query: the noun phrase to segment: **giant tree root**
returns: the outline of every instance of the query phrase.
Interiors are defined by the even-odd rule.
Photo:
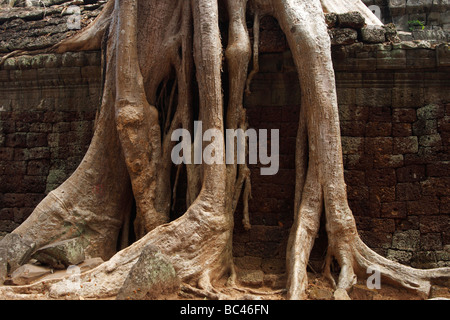
[[[250,40],[246,26],[247,13],[253,14],[256,28],[261,17],[270,15],[276,18],[288,41],[298,73],[302,97],[296,146],[296,181],[294,221],[287,246],[287,299],[306,299],[308,259],[319,228],[321,213],[325,214],[329,245],[325,273],[338,290],[350,290],[358,276],[364,276],[368,268],[379,270],[383,279],[415,291],[426,298],[432,283],[450,277],[450,268],[418,270],[384,259],[363,244],[357,233],[355,220],[348,206],[345,186],[335,83],[330,44],[321,4],[339,6],[335,0],[226,0],[224,6],[229,25],[225,58],[228,68],[228,105],[224,107],[221,76],[223,52],[219,26],[219,2],[212,0],[149,0],[143,1],[111,0],[93,24],[77,35],[50,49],[57,52],[103,48],[105,81],[102,105],[91,145],[83,161],[71,177],[42,201],[27,220],[13,232],[38,248],[55,241],[76,237],[85,239],[87,254],[110,260],[79,276],[75,290],[69,278],[37,282],[30,286],[0,287],[0,298],[64,298],[68,293],[87,298],[104,298],[116,295],[144,247],[152,243],[170,259],[186,290],[215,299],[227,298],[226,292],[217,290],[215,283],[228,277],[232,289],[236,282],[232,251],[233,214],[242,193],[245,229],[250,229],[247,204],[250,194],[250,176],[246,163],[225,164],[224,129],[247,129],[247,123],[243,100],[244,91],[255,72],[248,74],[248,65],[252,55]],[[187,211],[179,218],[169,222],[172,196],[171,173],[172,165],[170,153],[174,144],[170,136],[176,129],[183,128],[192,132],[193,120],[202,120],[204,130],[213,129],[222,134],[214,137],[214,154],[219,160],[211,164],[186,162],[187,186]],[[136,203],[137,214],[133,231],[139,240],[127,247],[132,195]],[[0,260],[0,272],[23,261],[23,256],[9,253]],[[336,283],[329,270],[333,257],[339,263],[340,273]],[[258,70],[257,43],[253,43],[254,70]],[[360,10],[363,5],[358,0],[354,10]],[[192,154],[183,154],[184,159],[192,160]],[[102,194],[91,192],[101,186]],[[5,252],[0,241],[0,255]],[[198,88],[198,96],[192,92]]]

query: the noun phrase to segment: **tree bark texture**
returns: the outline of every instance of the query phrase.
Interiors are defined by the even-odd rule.
[[[78,237],[84,240],[87,256],[101,256],[107,262],[81,275],[82,288],[78,292],[83,297],[103,298],[117,294],[129,271],[146,245],[152,244],[169,257],[180,279],[194,291],[215,299],[227,296],[213,285],[228,276],[228,286],[236,286],[232,252],[233,215],[239,199],[244,201],[244,228],[251,229],[247,203],[251,193],[250,172],[246,164],[226,164],[222,152],[217,163],[178,165],[175,183],[172,174],[173,165],[170,155],[175,142],[171,141],[172,132],[181,128],[193,133],[193,121],[202,121],[204,131],[214,128],[223,135],[214,137],[214,145],[225,149],[224,133],[226,129],[247,129],[247,123],[243,97],[258,66],[259,19],[268,15],[275,17],[287,39],[297,69],[302,97],[296,146],[296,180],[294,220],[287,247],[287,299],[306,299],[308,259],[319,229],[321,213],[325,214],[329,244],[325,272],[337,289],[349,290],[368,267],[378,267],[383,277],[427,296],[432,282],[449,276],[449,269],[417,270],[383,258],[367,247],[359,238],[352,213],[348,205],[345,185],[334,73],[331,58],[330,42],[323,11],[361,11],[372,24],[380,24],[361,1],[303,0],[166,0],[110,0],[100,15],[88,28],[50,49],[55,52],[102,49],[105,57],[105,79],[102,103],[92,143],[80,165],[70,178],[45,198],[26,221],[13,232],[25,243],[32,243],[38,248],[56,241]],[[59,298],[64,294],[63,278],[25,286],[4,286],[0,288],[0,295],[18,298]],[[171,219],[170,214],[179,174],[185,174],[187,182],[186,199],[188,210],[178,218]],[[23,255],[6,253],[2,261],[10,267],[23,263]],[[332,259],[340,265],[340,276],[335,281],[329,269]],[[219,26],[220,18],[228,23],[228,39],[221,39]],[[249,17],[254,21],[254,44],[250,38],[246,24]],[[222,73],[226,67],[229,80],[227,93],[223,91]],[[101,183],[106,195],[99,196],[88,191]],[[134,225],[130,227],[130,212],[134,199],[136,206]],[[130,229],[134,231],[138,240],[132,244],[128,243]],[[252,71],[247,68],[253,60]]]

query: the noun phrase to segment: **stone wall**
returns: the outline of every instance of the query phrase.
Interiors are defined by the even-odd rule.
[[[380,17],[383,23],[394,23],[398,29],[407,32],[412,31],[412,34],[404,34],[405,38],[420,40],[425,39],[448,40],[450,32],[450,3],[446,0],[362,0],[369,7],[376,6],[380,9]],[[375,7],[374,10],[379,10]]]
[[[373,53],[368,45],[341,48],[335,58],[341,126],[349,201],[356,218],[361,235],[367,244],[389,258],[418,267],[448,265],[450,237],[449,201],[450,189],[450,131],[450,80],[448,76],[448,64],[443,56],[448,56],[448,47],[444,45],[434,49],[417,47],[413,49],[404,44],[382,45]]]
[[[370,44],[361,42],[361,29],[342,46],[334,40],[333,55],[338,93],[346,181],[348,185],[348,197],[362,237],[367,244],[381,254],[409,265],[424,267],[450,265],[450,222],[450,174],[449,170],[450,118],[450,57],[447,43],[436,46],[424,41]],[[98,52],[49,54],[8,59],[0,71],[0,232],[10,232],[22,222],[45,195],[68,177],[78,165],[90,142],[95,115],[100,101],[100,56]],[[250,127],[257,129],[280,129],[280,170],[276,176],[260,176],[258,166],[252,166],[252,199],[249,203],[252,229],[246,232],[241,224],[242,211],[239,207],[235,215],[234,252],[238,269],[250,272],[249,281],[276,281],[270,274],[283,274],[286,243],[293,214],[295,140],[300,97],[297,78],[291,55],[274,20],[262,21],[260,68],[252,83],[252,94],[245,98]],[[318,269],[326,247],[326,233],[321,230],[312,254],[312,267]],[[339,30],[330,30],[331,34],[342,34]],[[346,34],[355,34],[347,29]]]
[[[46,194],[64,181],[79,164],[90,142],[96,111],[100,101],[100,53],[69,53],[61,55],[46,54],[33,57],[25,56],[15,59],[8,59],[0,71],[0,232],[10,232],[23,221]]]

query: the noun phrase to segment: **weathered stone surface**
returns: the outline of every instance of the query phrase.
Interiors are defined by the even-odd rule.
[[[6,256],[4,252],[2,261],[6,258],[8,262],[9,267],[9,271],[12,272],[25,263],[30,259],[32,253],[35,248],[35,244],[29,240],[20,236],[20,235],[14,233],[10,233],[5,236],[0,242],[0,248],[3,248],[6,252]]]
[[[361,28],[361,34],[363,42],[372,43],[382,43],[386,41],[386,31],[383,27],[373,26],[368,26]]]
[[[437,62],[438,66],[450,66],[450,48],[448,44],[442,44],[436,47],[437,58]]]
[[[389,249],[388,251],[387,258],[391,260],[396,261],[403,264],[409,264],[413,255],[412,252],[408,251],[398,250],[393,250]]]
[[[261,270],[238,270],[237,275],[239,282],[246,286],[256,287],[260,287],[263,283],[264,281],[264,272]]]
[[[142,252],[138,260],[132,268],[116,298],[118,300],[131,300],[156,299],[162,294],[166,294],[175,292],[179,289],[180,283],[175,271],[175,270],[167,257],[162,254],[156,246],[148,245]]]
[[[333,29],[329,30],[329,32],[331,39],[331,44],[334,45],[346,45],[354,43],[357,39],[358,38],[358,34],[356,30],[349,28],[336,28],[338,29]]]
[[[418,230],[409,230],[407,231],[394,233],[392,241],[392,247],[396,249],[410,251],[414,251],[418,249],[420,245],[420,231]]]
[[[417,118],[419,119],[423,119],[427,120],[436,119],[444,117],[444,108],[438,105],[434,104],[429,104],[425,106],[417,109]]]
[[[325,21],[328,27],[328,28],[332,28],[336,26],[338,17],[336,13],[326,13],[325,16]]]
[[[359,29],[363,27],[365,23],[365,20],[363,16],[358,12],[347,12],[349,13],[338,14],[338,19],[337,17],[339,27],[344,28],[348,28]]]
[[[39,266],[31,264],[25,264],[17,269],[11,274],[11,278],[12,282],[16,285],[24,285],[32,283],[35,280],[43,276],[51,273],[51,269],[49,268]]]
[[[82,262],[85,258],[84,249],[80,238],[74,238],[72,239],[66,240],[50,244],[39,249],[33,254],[33,258],[44,264],[52,267],[58,269],[62,269],[66,268],[71,265],[76,265]]]

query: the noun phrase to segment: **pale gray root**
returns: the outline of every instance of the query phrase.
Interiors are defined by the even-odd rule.
[[[144,87],[143,79],[138,62],[137,37],[137,13],[138,7],[137,2],[129,0],[116,0],[116,8],[118,12],[115,36],[117,37],[116,43],[120,44],[116,49],[116,98],[115,102],[117,131],[118,131],[132,185],[134,197],[136,201],[137,211],[135,223],[135,232],[138,239],[159,225],[168,222],[168,215],[161,215],[154,209],[157,163],[161,155],[160,130],[157,109],[148,103]]]
[[[286,0],[274,3],[274,14],[287,38],[298,73],[302,96],[301,115],[298,131],[305,133],[304,127],[306,122],[306,133],[309,148],[308,152],[297,150],[297,178],[296,191],[302,195],[296,195],[295,206],[299,216],[299,221],[295,220],[288,245],[288,298],[293,299],[305,298],[307,261],[318,227],[322,205],[325,210],[329,246],[328,250],[326,275],[329,274],[329,266],[332,255],[337,261],[341,269],[336,288],[350,290],[356,282],[357,274],[364,274],[369,266],[380,269],[382,276],[409,289],[412,289],[423,295],[427,295],[432,281],[437,278],[450,277],[449,268],[430,270],[419,270],[404,266],[381,257],[364,245],[357,234],[356,224],[351,211],[348,206],[344,176],[334,73],[331,58],[330,41],[319,1]],[[306,153],[308,158],[308,166],[306,180],[303,171]],[[297,146],[305,145],[305,138],[297,136]],[[312,190],[310,182],[311,173],[315,173]],[[314,21],[314,24],[305,24],[304,21]],[[301,238],[303,242],[296,242]]]
[[[253,68],[248,76],[246,83],[246,87],[245,92],[248,95],[252,94],[251,93],[250,86],[252,81],[254,77],[259,71],[259,50],[260,28],[260,21],[259,12],[257,9],[254,13],[253,34]]]
[[[243,106],[243,98],[251,52],[250,41],[246,24],[246,14],[247,0],[227,0],[226,3],[229,16],[229,24],[228,45],[225,51],[226,60],[228,64],[229,82],[229,99],[226,120],[226,129],[240,129],[244,133],[247,129],[248,125],[246,117],[246,112]],[[237,143],[241,142],[239,140],[234,146],[234,156],[233,163],[227,165],[227,193],[231,196],[228,203],[227,208],[232,214],[235,212],[239,199],[242,193],[243,211],[243,223],[246,230],[251,229],[248,207],[248,202],[251,196],[251,188],[250,171],[247,166],[246,162],[238,164]],[[247,158],[248,150],[248,146],[245,142],[245,159]],[[257,48],[258,42],[253,46]]]

